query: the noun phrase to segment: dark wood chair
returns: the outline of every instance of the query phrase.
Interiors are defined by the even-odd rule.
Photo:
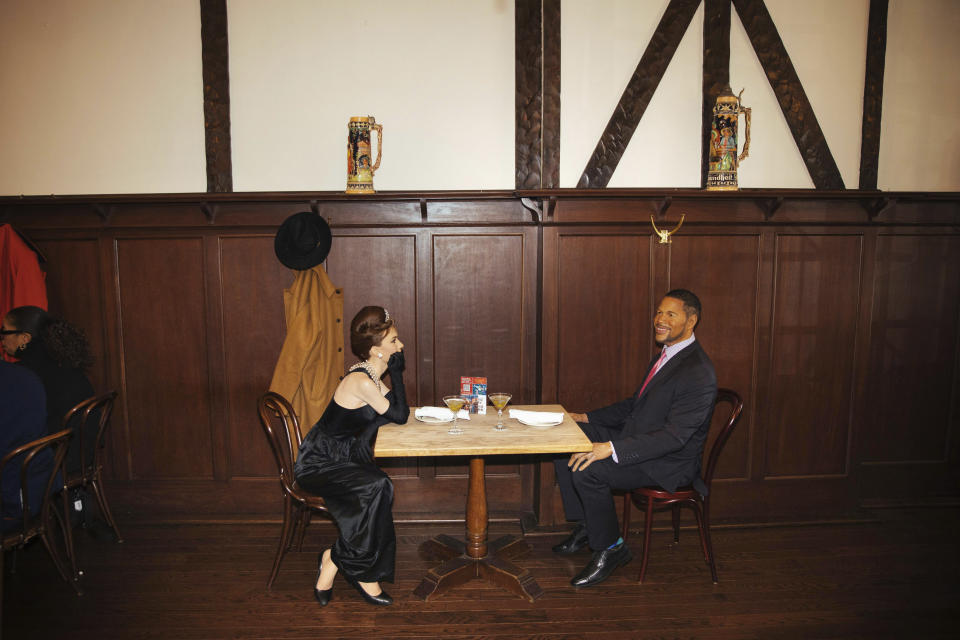
[[[62,424],[65,429],[72,424],[74,429],[74,441],[79,449],[81,469],[68,472],[66,480],[67,489],[89,488],[96,499],[104,519],[113,531],[117,542],[122,544],[123,540],[111,511],[103,489],[103,452],[106,432],[117,395],[117,391],[111,391],[104,394],[92,397],[79,403],[64,415]],[[95,429],[96,437],[89,440],[84,435]],[[93,443],[93,452],[88,451],[88,443]]]
[[[627,540],[630,522],[631,501],[646,512],[641,567],[638,582],[643,582],[648,561],[653,515],[654,509],[668,506],[672,507],[674,538],[675,543],[679,541],[680,505],[685,504],[691,506],[695,514],[705,559],[715,584],[718,580],[709,528],[709,513],[710,487],[720,453],[740,418],[743,408],[743,401],[737,393],[729,389],[719,388],[714,408],[723,403],[730,403],[731,411],[710,448],[706,466],[702,478],[707,490],[707,495],[703,495],[692,486],[681,487],[672,493],[658,487],[642,487],[625,493],[622,523],[622,537]]]
[[[4,468],[9,464],[19,464],[19,494],[22,507],[22,516],[14,526],[2,531],[2,552],[19,550],[37,537],[41,539],[61,576],[72,586],[78,595],[83,595],[78,582],[79,574],[74,570],[70,573],[54,542],[54,520],[57,520],[68,560],[75,567],[72,539],[69,533],[68,510],[68,497],[62,480],[64,476],[64,460],[72,431],[67,429],[25,444],[11,451],[0,460],[0,483]],[[46,449],[52,453],[52,463],[49,473],[45,476],[40,510],[37,514],[31,511],[30,487],[31,467],[37,460],[37,456]],[[60,503],[61,511],[54,508],[54,500]],[[2,487],[0,487],[0,502],[2,502]]]
[[[327,511],[323,499],[300,489],[294,478],[294,460],[302,440],[298,419],[292,407],[286,399],[274,392],[267,392],[259,399],[258,406],[260,420],[271,446],[277,465],[282,492],[283,504],[283,521],[279,543],[272,570],[267,582],[267,588],[270,589],[278,574],[280,565],[285,554],[293,545],[295,530],[297,534],[297,550],[301,550],[305,532],[313,511]]]

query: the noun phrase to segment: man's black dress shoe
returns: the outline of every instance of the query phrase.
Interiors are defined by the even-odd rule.
[[[314,592],[315,598],[321,606],[326,606],[332,598],[332,588],[325,590],[321,590],[315,587]],[[318,571],[315,583],[319,580],[322,568],[323,553],[321,553],[318,563]]]
[[[386,606],[393,603],[393,599],[386,591],[381,588],[381,593],[377,595],[372,595],[366,592],[356,579],[344,573],[344,577],[363,597],[366,602],[372,605],[379,606]]]
[[[591,560],[583,570],[571,580],[571,584],[576,587],[585,587],[600,583],[611,575],[617,567],[627,564],[633,558],[625,543],[622,543],[616,547],[594,552]]]
[[[584,548],[588,543],[588,538],[586,526],[583,522],[579,522],[568,537],[560,543],[552,547],[553,553],[564,554],[572,554]]]

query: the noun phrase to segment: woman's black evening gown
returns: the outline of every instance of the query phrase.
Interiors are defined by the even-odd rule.
[[[367,582],[393,581],[396,549],[395,531],[392,516],[393,486],[389,477],[373,462],[372,443],[380,426],[390,421],[368,405],[355,409],[342,408],[332,398],[324,413],[302,442],[295,466],[295,479],[303,489],[323,498],[339,529],[340,535],[332,548],[332,558],[338,569],[358,581]]]

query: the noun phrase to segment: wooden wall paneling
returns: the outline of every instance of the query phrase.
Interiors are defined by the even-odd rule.
[[[99,256],[99,247],[96,237],[84,236],[76,238],[61,238],[37,240],[37,244],[47,258],[45,265],[48,309],[53,315],[60,317],[83,330],[90,345],[94,362],[88,374],[97,392],[105,390],[107,384],[106,343],[104,328],[102,285]]]
[[[931,496],[947,492],[948,463],[957,429],[956,397],[958,384],[960,297],[960,235],[902,234],[880,234],[877,242],[876,271],[873,281],[874,301],[869,359],[872,374],[868,386],[868,404],[861,441],[864,496],[873,499],[883,495],[899,499],[910,496]]]
[[[230,476],[230,452],[228,448],[231,437],[229,429],[230,419],[229,394],[226,381],[226,353],[223,310],[221,258],[219,236],[214,233],[205,233],[202,238],[203,262],[203,285],[205,309],[204,317],[206,328],[206,344],[208,375],[208,395],[210,403],[211,441],[211,456],[214,479],[220,481],[228,480]]]
[[[860,235],[798,235],[780,234],[777,243],[777,268],[772,335],[772,356],[765,415],[767,433],[765,477],[842,476],[848,474],[848,449],[855,362],[855,349],[863,241]]]
[[[685,288],[694,292],[701,300],[703,316],[695,331],[697,338],[714,363],[719,386],[735,389],[744,400],[745,407],[750,407],[753,399],[758,335],[758,310],[760,283],[760,234],[741,234],[713,233],[700,235],[674,235],[671,250],[669,283],[666,289]],[[716,478],[750,478],[750,447],[753,422],[751,413],[747,411],[743,415],[720,460]],[[718,415],[713,427],[720,427]],[[707,444],[708,451],[713,441],[712,435]]]
[[[417,383],[420,346],[416,330],[419,310],[417,303],[417,239],[414,233],[401,230],[388,234],[382,232],[344,231],[337,229],[327,261],[328,274],[336,286],[342,288],[344,296],[343,333],[346,369],[358,360],[350,351],[349,324],[356,313],[366,305],[384,306],[395,320],[400,338],[404,345],[406,364],[404,380],[410,406],[419,404]],[[378,459],[379,464],[393,477],[417,477],[417,459],[412,458]],[[408,492],[396,496],[396,507],[400,512],[407,508],[407,500],[415,498]]]
[[[523,289],[525,238],[522,230],[466,234],[452,230],[435,233],[433,238],[435,318],[435,397],[458,392],[460,376],[486,376],[489,390],[513,390],[516,404],[534,402],[534,398],[524,398],[524,389],[531,386],[524,378],[524,359],[535,355],[525,353],[525,323],[535,320],[524,315],[525,298]],[[487,461],[487,469],[491,476],[506,475],[519,479],[518,459],[499,457]],[[437,458],[436,476],[466,476],[466,466],[460,461]],[[519,483],[513,496],[506,496],[518,508],[519,504]]]
[[[569,411],[582,411],[601,407],[629,396],[640,384],[651,355],[652,310],[650,306],[650,235],[626,229],[616,234],[564,230],[558,239],[557,336],[557,400]]]
[[[294,272],[281,264],[274,255],[273,235],[232,235],[219,237],[220,282],[219,297],[222,301],[223,350],[227,413],[225,422],[228,436],[226,448],[229,453],[229,477],[273,477],[276,473],[276,464],[256,412],[256,400],[268,389],[285,336],[285,319],[283,290],[292,284]]]
[[[199,237],[159,237],[117,238],[117,256],[122,343],[133,475],[135,479],[186,478],[213,479],[211,410],[207,342],[203,240]]]

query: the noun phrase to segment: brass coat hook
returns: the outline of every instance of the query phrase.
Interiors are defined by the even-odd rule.
[[[654,217],[651,213],[650,219],[654,232],[658,235],[660,244],[669,244],[672,242],[670,236],[680,229],[683,223],[686,214],[681,214],[680,222],[678,224],[673,230],[662,230],[658,229],[655,223]]]

